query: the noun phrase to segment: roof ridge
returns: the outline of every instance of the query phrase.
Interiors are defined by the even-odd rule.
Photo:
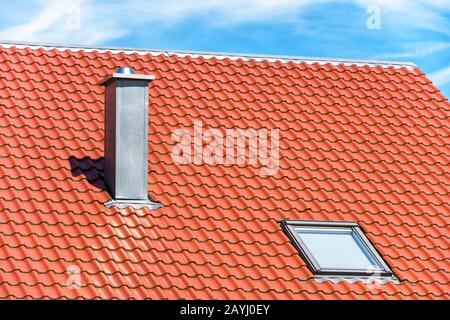
[[[223,59],[228,58],[234,60],[241,59],[245,60],[266,61],[272,62],[279,61],[284,63],[291,62],[304,62],[310,64],[317,63],[321,64],[344,65],[351,65],[375,67],[379,66],[385,68],[393,67],[396,68],[404,68],[411,69],[417,67],[416,63],[410,62],[375,60],[334,58],[297,56],[281,55],[249,54],[243,53],[210,52],[204,51],[173,50],[167,49],[128,48],[109,46],[95,46],[79,45],[59,44],[28,42],[4,41],[0,40],[0,46],[6,47],[31,48],[40,48],[46,50],[56,49],[57,50],[67,50],[78,51],[82,50],[88,52],[92,51],[107,52],[119,52],[158,55],[162,54],[168,56],[176,55],[180,57],[190,56],[194,58],[197,57],[202,57],[206,59],[216,58],[217,59]]]

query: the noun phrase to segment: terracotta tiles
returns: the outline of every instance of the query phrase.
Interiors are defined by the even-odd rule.
[[[14,298],[227,299],[450,299],[449,220],[450,103],[418,68],[321,64],[317,63],[221,59],[175,55],[32,48],[0,47],[0,228],[0,298]],[[150,84],[149,129],[149,194],[165,206],[157,211],[108,209],[103,205],[108,199],[103,180],[103,87],[96,85],[101,78],[123,65],[134,67],[138,73],[154,74],[157,79]],[[400,280],[373,288],[364,283],[316,281],[277,223],[287,218],[291,219],[357,221]],[[201,121],[204,127],[222,130],[256,128],[280,129],[280,169],[273,175],[260,175],[261,165],[177,164],[171,159],[173,131],[180,128],[191,129],[196,121]],[[82,287],[71,287],[69,281],[73,267]]]

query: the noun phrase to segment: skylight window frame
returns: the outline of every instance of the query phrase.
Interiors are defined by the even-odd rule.
[[[304,260],[312,273],[317,276],[332,276],[355,277],[359,278],[366,277],[370,277],[375,274],[380,277],[395,277],[391,269],[366,236],[360,226],[355,222],[331,221],[314,221],[292,220],[284,220],[281,225],[296,249]],[[379,270],[351,269],[340,269],[322,268],[312,254],[295,229],[297,227],[330,228],[330,232],[334,228],[347,229],[352,231],[358,238],[365,247],[367,251],[377,263],[380,268]]]

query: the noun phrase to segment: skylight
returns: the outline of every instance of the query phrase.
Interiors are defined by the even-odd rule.
[[[357,223],[349,222],[294,221],[284,221],[283,226],[288,235],[306,262],[313,273],[317,275],[356,276],[370,276],[374,274],[382,276],[391,276],[392,272],[359,227]]]

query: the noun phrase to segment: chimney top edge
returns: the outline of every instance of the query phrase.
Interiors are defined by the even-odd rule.
[[[99,83],[99,85],[106,85],[110,82],[115,79],[121,79],[140,80],[151,81],[155,79],[154,75],[137,74],[117,73],[113,73],[103,78]]]

